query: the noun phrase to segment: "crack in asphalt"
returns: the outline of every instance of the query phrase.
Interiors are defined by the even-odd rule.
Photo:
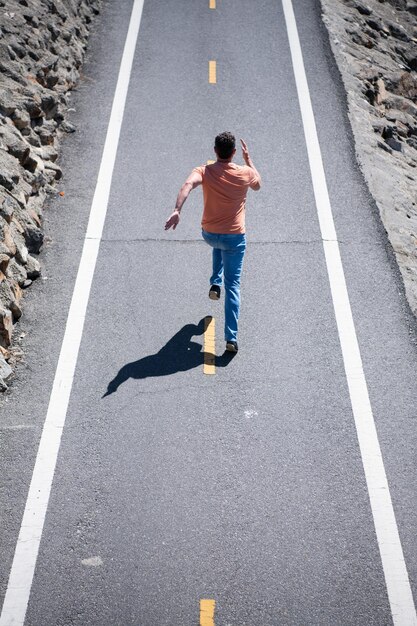
[[[207,245],[202,239],[191,239],[187,240],[179,239],[149,238],[135,238],[131,239],[102,239],[101,243],[145,243],[149,242],[156,243],[166,243],[170,244],[174,243],[187,244],[193,244],[195,243]],[[247,244],[251,246],[256,245],[273,245],[298,244],[303,245],[320,244],[324,242],[329,242],[346,243],[342,240],[336,239],[315,239],[311,240],[285,240],[259,241],[249,240]]]

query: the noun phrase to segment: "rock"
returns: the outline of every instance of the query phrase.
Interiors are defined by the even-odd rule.
[[[45,168],[48,174],[48,170],[53,173],[52,181],[53,180],[60,180],[62,177],[62,170],[59,165],[51,161],[46,161],[45,164]]]
[[[351,37],[351,39],[355,44],[363,46],[367,48],[372,48],[374,45],[373,41],[362,32],[358,29],[349,29],[349,33]]]
[[[20,164],[24,166],[29,156],[30,152],[30,147],[26,141],[22,140],[15,139],[14,141],[9,141],[7,148],[9,153],[16,158],[17,158]]]
[[[407,65],[409,69],[413,71],[417,71],[417,52],[415,46],[411,47],[402,47],[400,51],[400,55]]]
[[[12,369],[8,363],[6,361],[2,355],[0,355],[0,378],[4,381],[8,379],[12,374]]]
[[[12,110],[11,118],[16,127],[21,130],[26,128],[30,128],[30,116],[27,111],[22,109],[17,108]]]
[[[395,90],[397,94],[408,99],[412,100],[414,103],[417,102],[417,75],[413,72],[405,72],[401,74],[401,75]]]
[[[403,138],[407,138],[409,134],[409,130],[407,125],[402,123],[401,121],[397,120],[395,125],[396,131],[399,136]]]
[[[0,354],[4,359],[4,360],[8,361],[10,359],[11,355],[10,351],[9,351],[5,348],[1,346],[0,347]]]
[[[73,133],[77,130],[76,129],[75,125],[70,122],[64,119],[60,126],[61,130],[62,130],[67,133]]]
[[[382,149],[390,154],[392,154],[392,149],[385,143],[381,141],[378,141],[377,143],[378,147],[382,148]]]
[[[407,98],[402,96],[389,93],[385,103],[392,109],[397,109],[407,113],[417,119],[417,105]]]
[[[390,22],[388,24],[389,31],[392,36],[402,41],[410,42],[410,38],[405,30],[405,28],[401,25]]]
[[[10,257],[14,257],[17,251],[15,243],[13,238],[11,229],[8,223],[4,219],[0,217],[0,253],[5,254]]]
[[[0,307],[0,345],[7,348],[11,345],[12,340],[13,328],[13,324],[12,315],[11,311],[4,308]]]
[[[44,161],[50,161],[54,162],[57,160],[58,156],[58,151],[51,145],[46,145],[48,146],[43,146],[40,148],[36,149],[36,154]]]
[[[417,137],[410,137],[406,139],[406,142],[408,145],[416,150],[417,150]]]
[[[15,281],[22,287],[27,279],[27,273],[24,267],[20,264],[18,264],[15,258],[11,258],[9,262],[6,275],[11,278]]]
[[[0,271],[3,276],[4,277],[7,271],[8,266],[10,261],[10,257],[6,254],[2,253],[0,253]]]
[[[0,188],[0,216],[7,221],[6,222],[10,223],[16,207],[17,203],[6,191]]]
[[[35,129],[36,134],[39,136],[41,145],[45,146],[54,144],[55,138],[55,127],[52,127],[46,123],[40,126]]]
[[[366,20],[367,25],[372,29],[373,29],[378,32],[384,31],[388,32],[383,23],[380,19],[371,18]]]
[[[43,243],[44,239],[44,235],[42,229],[32,222],[26,221],[23,234],[28,251],[32,253],[39,253]]]
[[[397,9],[404,10],[407,8],[407,0],[387,0],[387,2]]]
[[[396,109],[388,109],[385,113],[385,118],[389,121],[399,121],[406,125],[411,129],[417,122],[413,117],[404,111],[400,111]]]
[[[6,0],[0,0],[0,278],[0,346],[4,349],[12,340],[13,320],[21,316],[21,288],[27,288],[40,274],[40,263],[28,253],[39,253],[43,242],[42,224],[40,218],[46,197],[54,192],[54,183],[62,177],[62,170],[57,163],[59,142],[65,133],[74,132],[75,126],[67,120],[69,98],[68,93],[78,80],[92,18],[98,13],[101,0]],[[0,388],[7,387],[0,368]]]
[[[365,5],[360,2],[355,2],[353,6],[363,15],[367,15],[367,16],[371,15],[372,11],[369,7]]]
[[[402,150],[402,145],[400,141],[393,137],[390,137],[385,140],[388,146],[393,150],[401,152]]]
[[[28,250],[25,244],[23,234],[14,220],[11,225],[11,230],[13,238],[14,243],[16,248],[16,252],[15,255],[18,262],[24,265],[27,263],[28,255]]]
[[[41,274],[41,267],[39,262],[33,256],[29,255],[28,254],[27,262],[25,267],[28,279],[34,280],[40,276]]]
[[[382,78],[378,78],[376,82],[376,94],[375,101],[377,105],[381,105],[383,103],[387,100],[388,96],[383,79]]]
[[[25,168],[27,170],[30,172],[34,173],[38,167],[39,161],[39,159],[35,156],[33,152],[29,151],[29,153],[26,158],[24,163],[22,164]]]
[[[0,88],[0,113],[5,116],[11,116],[15,113],[16,107],[16,102],[14,98],[11,90],[6,88]]]
[[[22,292],[17,282],[13,279],[8,279],[10,280],[0,282],[0,300],[4,305],[5,309],[12,313],[12,322],[17,320],[21,317],[22,311],[19,303],[22,296]],[[1,320],[0,322],[0,334],[1,332]]]
[[[29,217],[39,226],[41,226],[40,215],[42,214],[42,210],[43,204],[46,198],[46,192],[44,188],[42,188],[35,194],[30,197],[27,203],[26,210]],[[50,189],[50,193],[52,193],[54,189]]]
[[[417,316],[417,173],[417,75],[415,71],[417,55],[416,0],[367,0],[365,7],[369,7],[371,14],[358,9],[357,0],[321,0],[323,11],[323,19],[329,31],[331,46],[341,73],[347,94],[349,115],[355,139],[355,147],[359,163],[366,181],[379,209],[381,217],[397,259],[403,278],[407,297],[412,310]],[[370,29],[377,34],[372,47],[356,44],[371,36]],[[353,30],[357,35],[352,38]]]
[[[18,162],[16,158],[8,154],[4,149],[0,149],[0,185],[11,191],[15,185],[19,182],[20,176],[18,166]]]

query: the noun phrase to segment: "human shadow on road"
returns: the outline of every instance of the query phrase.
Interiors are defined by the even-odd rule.
[[[113,380],[109,382],[107,390],[103,398],[117,391],[120,385],[131,378],[139,380],[145,378],[171,375],[178,372],[190,370],[203,364],[206,357],[214,359],[215,367],[226,367],[234,357],[236,353],[226,352],[220,356],[204,352],[201,345],[191,340],[193,336],[202,335],[205,330],[205,318],[202,318],[197,325],[193,324],[188,324],[183,327],[155,354],[150,355],[136,361],[124,365]]]

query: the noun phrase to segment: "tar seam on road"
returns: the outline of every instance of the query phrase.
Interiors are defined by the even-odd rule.
[[[216,71],[216,61],[214,60],[210,60],[209,63],[209,83],[212,84],[216,84],[217,80]]]
[[[211,375],[215,375],[215,320],[212,316],[207,316],[204,320],[204,359],[203,370],[204,374]]]
[[[33,473],[0,618],[0,626],[23,626],[27,609],[46,513],[71,391],[92,281],[106,215],[111,183],[133,60],[142,14],[144,0],[135,0],[132,11],[119,72],[100,168],[91,208],[88,226],[67,320],[64,336]]]
[[[215,604],[215,600],[211,599],[200,599],[200,626],[215,626],[214,618]]]
[[[375,528],[393,620],[395,626],[417,626],[416,612],[383,461],[365,377],[348,294],[325,176],[321,153],[293,7],[291,0],[282,0],[304,130],[317,210],[335,314],[350,397]]]

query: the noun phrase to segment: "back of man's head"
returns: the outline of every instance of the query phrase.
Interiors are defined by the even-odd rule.
[[[221,159],[226,159],[230,158],[233,154],[235,147],[235,138],[233,134],[227,131],[226,131],[216,136],[215,141],[215,147],[217,155]]]

